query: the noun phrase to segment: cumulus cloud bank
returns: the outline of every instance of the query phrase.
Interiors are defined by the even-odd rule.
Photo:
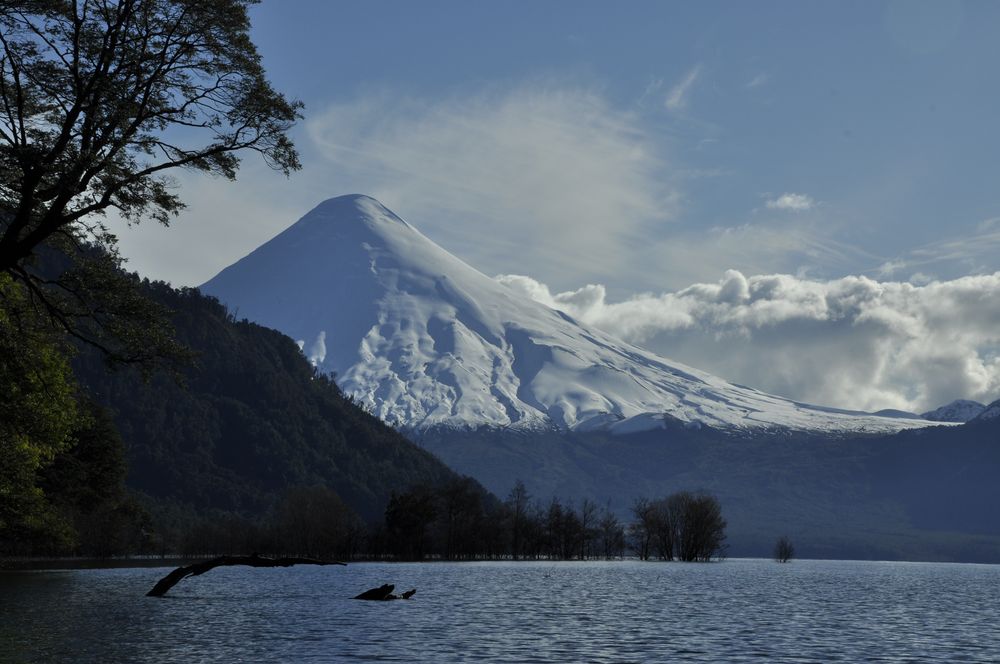
[[[523,275],[502,275],[496,279],[536,300],[660,354],[755,388],[812,403],[865,410],[893,408],[920,412],[961,397],[987,402],[1000,397],[1000,273],[916,285],[908,282],[881,282],[862,276],[820,281],[779,274],[747,277],[731,269],[716,283],[699,283],[675,292],[639,295],[620,302],[608,302],[604,286],[591,284],[572,291],[552,293],[545,284]]]

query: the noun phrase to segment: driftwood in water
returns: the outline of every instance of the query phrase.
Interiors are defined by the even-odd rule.
[[[414,595],[416,590],[412,589],[399,595],[393,595],[394,585],[390,584],[384,584],[382,586],[368,590],[354,597],[353,599],[379,601],[385,601],[403,599],[408,599]]]
[[[286,557],[282,558],[267,558],[256,554],[249,556],[224,556],[177,568],[159,581],[147,594],[147,596],[160,597],[167,593],[173,586],[186,577],[200,575],[219,566],[232,566],[241,565],[255,567],[287,567],[299,564],[324,565],[346,565],[343,562],[305,558]]]

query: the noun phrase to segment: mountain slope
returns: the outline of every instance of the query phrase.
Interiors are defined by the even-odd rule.
[[[941,422],[958,422],[962,423],[967,422],[975,418],[984,412],[988,407],[983,404],[972,400],[959,399],[933,410],[923,413],[920,417],[926,420]]]
[[[987,422],[1000,418],[1000,400],[997,400],[987,405],[974,417],[969,421],[974,423]]]
[[[108,371],[100,353],[84,347],[73,361],[78,380],[93,398],[111,410],[127,449],[128,485],[157,501],[199,511],[220,510],[257,518],[268,510],[292,487],[330,487],[352,508],[367,519],[380,519],[392,491],[401,491],[418,482],[436,486],[456,477],[443,463],[349,401],[332,382],[314,375],[314,371],[288,337],[247,321],[237,322],[218,302],[191,289],[177,291],[156,283],[146,286],[149,296],[172,310],[178,340],[197,353],[193,366],[183,367],[181,383],[170,376],[158,373],[145,382],[136,371]]]
[[[513,427],[521,429],[602,430],[623,433],[661,428],[675,423],[731,430],[789,429],[803,431],[875,433],[927,426],[928,421],[879,416],[807,405],[740,386],[637,348],[524,297],[480,273],[432,242],[372,198],[354,195],[326,200],[289,228],[206,283],[202,288],[250,319],[295,337],[320,370],[336,372],[341,388],[389,423],[420,430],[441,425],[454,428]]]

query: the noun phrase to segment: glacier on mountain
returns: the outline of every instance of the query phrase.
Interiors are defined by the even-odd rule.
[[[780,429],[851,433],[882,433],[937,424],[920,419],[888,417],[805,404],[754,390],[656,355],[577,322],[568,315],[545,306],[484,275],[449,253],[369,196],[353,195],[328,199],[284,231],[201,286],[243,316],[296,338],[318,370],[334,373],[341,388],[387,422],[416,431],[435,426],[545,428],[634,432],[676,424],[734,430]]]

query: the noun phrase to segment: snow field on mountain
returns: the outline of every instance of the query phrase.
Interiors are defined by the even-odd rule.
[[[442,426],[465,428],[492,427],[591,429],[631,432],[665,426],[666,422],[736,430],[785,429],[830,432],[887,432],[933,424],[919,419],[885,417],[802,404],[744,387],[653,354],[584,325],[493,280],[445,251],[375,200],[365,196],[342,196],[322,203],[289,228],[206,283],[202,288],[244,316],[297,338],[321,371],[336,373],[338,384],[381,418],[393,424],[414,429]]]

